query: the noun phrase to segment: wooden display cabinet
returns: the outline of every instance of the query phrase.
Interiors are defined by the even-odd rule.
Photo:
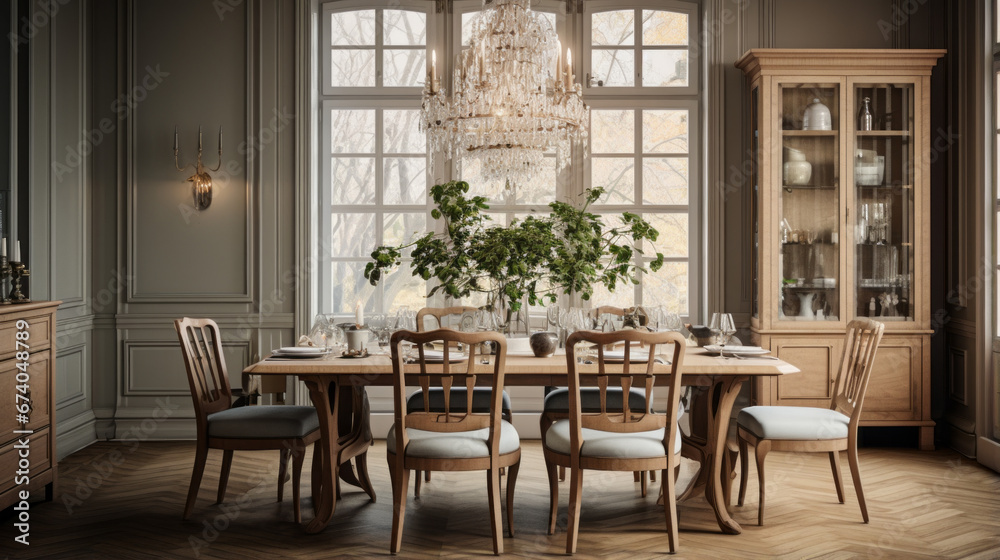
[[[930,365],[929,252],[930,74],[944,50],[753,49],[736,62],[749,78],[751,118],[753,257],[753,295],[751,328],[753,341],[803,370],[801,374],[777,380],[763,379],[753,389],[757,404],[828,407],[847,323],[855,317],[871,317],[886,324],[864,407],[862,426],[918,426],[921,449],[933,448],[933,422],[930,416]]]

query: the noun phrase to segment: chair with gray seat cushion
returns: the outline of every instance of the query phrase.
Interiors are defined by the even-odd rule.
[[[474,330],[474,325],[470,325],[479,309],[471,306],[454,306],[450,307],[423,307],[416,313],[416,326],[418,333],[437,328],[452,328],[469,332]],[[487,386],[475,389],[473,397],[473,412],[489,412],[490,390]],[[440,388],[431,388],[430,393],[430,411],[442,412],[443,394]],[[415,472],[414,486],[415,496],[420,497],[422,481],[431,481],[431,472]],[[502,414],[505,420],[512,423],[511,400],[508,393],[504,390]],[[421,390],[417,390],[408,399],[407,404],[409,411],[423,406]],[[460,399],[454,403],[460,407],[464,406],[465,388],[457,387],[452,389],[452,398]]]
[[[741,462],[741,475],[738,505],[744,504],[748,475],[748,446],[754,446],[759,486],[758,523],[763,525],[765,500],[764,459],[770,450],[828,453],[839,502],[844,503],[839,451],[847,451],[851,474],[864,521],[868,523],[869,519],[860,476],[857,448],[857,429],[874,360],[884,329],[883,324],[867,319],[855,319],[848,324],[841,364],[834,386],[834,395],[829,408],[778,406],[755,406],[744,408],[737,417],[737,429]]]
[[[224,360],[220,331],[215,322],[209,319],[182,318],[174,322],[182,350],[196,414],[197,436],[195,463],[183,516],[186,520],[192,512],[203,475],[209,449],[223,449],[223,458],[217,497],[217,503],[223,503],[234,450],[280,450],[277,499],[282,502],[285,475],[289,456],[293,457],[293,474],[292,479],[295,522],[301,522],[300,493],[300,481],[306,445],[314,443],[313,470],[318,468],[317,461],[321,458],[319,422],[315,409],[310,406],[248,406],[231,408],[233,397]]]
[[[508,468],[506,496],[508,532],[513,537],[513,496],[520,459],[520,441],[514,426],[500,417],[507,341],[497,332],[464,333],[445,328],[427,332],[399,331],[393,334],[390,344],[393,373],[394,423],[386,438],[387,455],[393,491],[393,515],[390,551],[395,555],[401,548],[409,471],[487,471],[489,505],[494,554],[503,553],[500,483],[500,468]],[[483,367],[478,351],[482,342],[490,342],[499,350],[490,359],[491,390],[489,407],[486,412],[477,412],[472,408],[475,400],[476,369]],[[407,404],[404,375],[417,379],[424,394],[430,394],[432,383],[440,388],[443,399],[441,411],[430,411],[430,402],[425,402],[423,407],[412,411]],[[429,363],[425,355],[424,344],[442,342],[443,358],[439,363]],[[406,364],[400,347],[406,341],[416,346],[416,363]],[[461,343],[468,351],[467,359],[452,363],[450,357],[456,351],[454,343]],[[473,399],[452,399],[453,387],[463,388],[466,395],[473,393]]]
[[[676,552],[678,536],[675,478],[680,459],[681,444],[678,424],[682,363],[687,344],[679,334],[672,332],[648,332],[630,329],[612,332],[576,331],[566,340],[567,382],[569,401],[569,417],[554,421],[543,433],[543,451],[550,488],[549,535],[555,532],[558,504],[557,467],[567,467],[570,472],[570,490],[566,553],[576,553],[584,471],[588,469],[611,471],[661,471],[669,551]],[[621,397],[631,392],[633,386],[643,391],[646,403],[651,401],[653,387],[658,377],[667,377],[666,413],[654,412],[644,406],[634,409]],[[597,350],[595,364],[578,364],[575,358],[577,344],[595,345]],[[624,343],[624,361],[619,364],[605,363],[604,349],[608,344]],[[594,409],[584,408],[584,384],[597,390],[598,398]],[[645,345],[648,356],[643,362],[631,363],[629,355],[635,350],[632,343]],[[665,350],[665,344],[672,348],[671,366],[660,365],[656,360],[657,349]],[[619,389],[618,407],[614,407],[609,396],[611,387]]]

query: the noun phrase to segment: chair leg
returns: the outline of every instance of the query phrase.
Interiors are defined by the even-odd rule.
[[[208,450],[207,445],[199,441],[197,445],[195,458],[189,490],[183,514],[183,519],[188,519],[193,509],[203,475],[207,457]]]
[[[548,535],[555,534],[556,519],[558,506],[558,484],[559,480],[557,474],[557,466],[546,461],[546,470],[548,478],[550,491],[550,509]]]
[[[839,451],[829,451],[829,457],[839,502],[843,504],[845,500],[841,474],[841,467]]]
[[[869,523],[869,517],[863,492],[858,459],[857,449],[856,444],[848,446],[848,459],[854,485],[862,514],[864,523]]]
[[[747,441],[741,438],[739,440],[739,452],[741,469],[740,480],[740,486],[738,498],[738,506],[742,507],[744,505],[747,485],[748,481],[748,466],[749,462],[748,445]]]
[[[287,474],[288,459],[291,453],[289,448],[284,448],[280,450],[280,457],[278,477],[277,500],[279,502],[283,501],[283,497],[284,485]]]
[[[764,460],[771,447],[771,442],[768,440],[760,440],[755,449],[756,463],[758,475],[759,491],[758,524],[762,526],[763,524],[765,500]]]
[[[393,515],[390,551],[393,555],[400,551],[406,505],[406,496],[408,488],[409,478],[409,469],[404,469],[399,472],[394,473],[393,494]],[[395,466],[390,463],[390,472],[395,471]]]
[[[647,495],[647,476],[645,470],[637,473],[639,476],[641,495],[644,499]]]
[[[431,472],[433,471],[425,471],[424,474],[424,481],[426,482],[430,482],[431,480]]]
[[[217,497],[217,503],[223,503],[227,486],[233,458],[233,450],[224,450]]]
[[[499,475],[498,468],[494,467],[487,470],[488,488],[488,499],[490,511],[490,520],[494,555],[503,554],[502,519]]]
[[[567,526],[567,554],[573,554],[576,552],[578,536],[579,521],[581,505],[583,478],[583,469],[579,468],[574,469],[570,468],[570,491]]]
[[[723,454],[723,463],[721,475],[722,477],[722,487],[725,506],[730,507],[733,482],[733,478],[735,475],[735,459],[732,452],[726,448]]]
[[[506,492],[506,501],[508,529],[508,533],[509,537],[514,538],[513,508],[514,494],[517,476],[519,469],[520,459],[518,462],[512,465],[507,473]]]
[[[674,469],[669,468],[663,470],[662,477],[663,495],[668,537],[669,553],[676,553],[678,547],[679,531],[676,507],[676,490],[674,474]]]
[[[641,481],[641,472],[639,471],[634,471],[633,476],[634,474],[634,482],[638,483],[639,482]]]
[[[423,477],[422,476],[422,471],[416,469],[415,473],[414,492],[415,498],[419,498],[421,489],[422,481]],[[429,475],[429,471],[425,474]]]
[[[649,474],[650,483],[651,482],[655,483],[656,481],[656,471],[654,470],[650,470],[648,474]]]
[[[292,483],[294,507],[293,506],[294,516],[295,523],[301,523],[301,474],[305,457],[305,449],[301,447],[296,447],[293,457],[293,466]]]
[[[558,479],[559,481],[563,481],[565,480],[566,472],[566,468],[563,466],[559,466],[558,469],[559,476]]]

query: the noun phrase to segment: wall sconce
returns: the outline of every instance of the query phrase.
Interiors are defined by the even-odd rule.
[[[221,168],[222,160],[222,128],[220,124],[218,150],[219,162],[214,169],[206,169],[202,163],[202,131],[199,125],[198,155],[196,164],[188,164],[183,167],[179,167],[178,156],[178,131],[175,125],[174,151],[175,159],[175,168],[179,171],[183,171],[190,167],[195,168],[195,173],[186,180],[193,183],[193,195],[195,206],[198,210],[204,210],[210,206],[212,199],[212,179],[208,171],[216,172]]]

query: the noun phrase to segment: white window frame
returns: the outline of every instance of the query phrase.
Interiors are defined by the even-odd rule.
[[[701,73],[699,63],[701,46],[700,25],[700,7],[697,3],[667,0],[659,1],[648,0],[640,2],[619,2],[615,0],[588,0],[584,2],[582,34],[580,38],[583,46],[582,69],[578,67],[577,71],[587,96],[630,96],[634,95],[681,96],[691,96],[696,98],[699,94]],[[676,47],[648,46],[638,44],[642,36],[641,17],[634,20],[636,40],[633,49],[635,53],[634,68],[636,73],[634,86],[599,86],[588,83],[592,64],[592,21],[591,16],[598,12],[645,9],[684,13],[688,15],[688,87],[641,86],[642,52],[648,50],[680,50]]]

